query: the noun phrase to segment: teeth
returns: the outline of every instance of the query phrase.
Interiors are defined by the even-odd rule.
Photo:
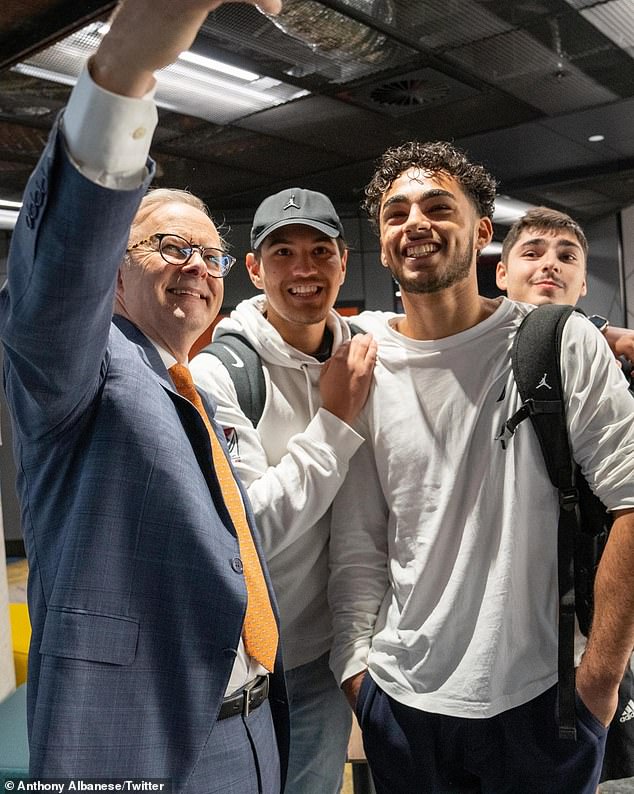
[[[431,254],[438,250],[439,246],[435,243],[425,243],[414,246],[407,246],[407,256],[412,257],[423,256]]]
[[[177,295],[190,295],[198,298],[203,297],[198,293],[193,291],[181,289],[173,289],[172,292]]]
[[[296,295],[309,295],[316,294],[318,290],[318,287],[313,285],[314,286],[297,286],[290,289],[291,294]]]

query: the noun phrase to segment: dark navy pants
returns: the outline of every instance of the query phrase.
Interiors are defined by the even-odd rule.
[[[577,741],[559,739],[556,718],[557,686],[553,687],[532,701],[491,718],[479,719],[456,718],[422,711],[401,704],[382,692],[367,673],[362,684],[356,710],[377,794],[439,794],[447,792],[475,794],[595,794],[599,780],[607,730],[588,710],[577,696]]]

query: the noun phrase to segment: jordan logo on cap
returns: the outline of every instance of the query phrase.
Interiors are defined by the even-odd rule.
[[[293,208],[300,209],[299,205],[295,202],[295,194],[293,193],[290,197],[286,204],[284,205],[283,210],[284,211]]]

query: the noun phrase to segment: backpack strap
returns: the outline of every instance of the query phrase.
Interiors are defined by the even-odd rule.
[[[351,333],[351,336],[354,336],[358,334],[362,334],[366,333],[365,331],[353,322],[349,320],[348,319],[347,323]]]
[[[248,340],[238,333],[225,333],[198,352],[214,355],[223,363],[234,384],[241,409],[255,427],[259,422],[262,415],[266,398],[266,385],[260,356]]]
[[[559,494],[558,551],[559,626],[558,641],[559,738],[576,739],[574,653],[575,611],[575,584],[574,559],[575,537],[580,527],[579,494],[576,484],[576,468],[569,444],[560,368],[561,340],[565,323],[574,310],[571,306],[546,305],[533,310],[525,317],[516,334],[511,354],[513,372],[523,404],[519,411],[506,422],[500,437],[504,445],[522,419],[530,418],[541,448],[550,479]]]

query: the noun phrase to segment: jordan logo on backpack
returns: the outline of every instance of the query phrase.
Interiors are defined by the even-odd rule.
[[[630,699],[623,712],[619,719],[620,722],[623,723],[628,721],[634,719],[634,700]]]
[[[542,388],[546,388],[552,391],[552,387],[546,382],[547,374],[545,372],[541,380],[535,388],[537,389]]]

